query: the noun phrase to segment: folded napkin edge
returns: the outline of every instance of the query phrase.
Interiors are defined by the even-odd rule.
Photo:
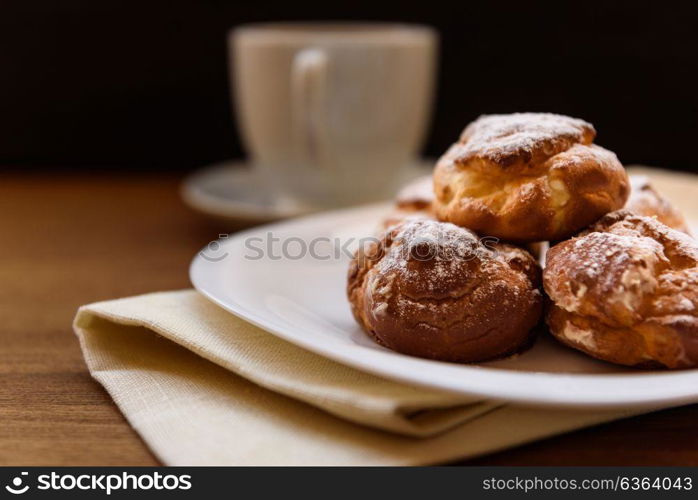
[[[102,301],[79,307],[73,322],[74,331],[78,337],[84,357],[87,361],[87,348],[83,336],[89,333],[91,322],[97,319],[128,327],[142,327],[186,349],[190,352],[229,371],[234,374],[252,382],[262,388],[288,396],[320,409],[336,417],[396,434],[414,438],[429,438],[448,431],[457,426],[485,414],[503,403],[484,402],[465,403],[450,401],[432,401],[428,407],[412,403],[378,404],[367,404],[366,400],[354,397],[339,401],[317,395],[309,391],[303,391],[298,388],[262,379],[255,374],[231,365],[221,358],[209,355],[197,345],[180,341],[156,322],[138,318],[133,318],[118,314],[105,308],[114,301]],[[120,301],[151,295],[147,294],[140,296],[115,300]],[[98,371],[93,365],[89,371]],[[169,292],[155,292],[160,294]]]

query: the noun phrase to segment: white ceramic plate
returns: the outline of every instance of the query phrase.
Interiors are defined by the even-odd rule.
[[[328,240],[337,238],[342,242],[369,234],[388,206],[382,205],[326,213],[260,227],[240,233],[206,248],[191,262],[190,277],[195,287],[207,297],[232,313],[288,341],[331,359],[386,378],[488,399],[512,401],[536,405],[591,407],[646,407],[694,402],[698,402],[698,370],[652,372],[627,369],[598,361],[563,346],[544,336],[528,351],[516,357],[480,365],[462,365],[426,360],[399,354],[379,346],[360,330],[352,317],[345,294],[348,256],[324,258],[336,249]],[[308,249],[314,240],[314,254],[296,258],[304,244]],[[288,256],[280,256],[285,241]]]

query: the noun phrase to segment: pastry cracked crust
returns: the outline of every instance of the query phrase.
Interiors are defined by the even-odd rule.
[[[517,113],[509,115],[484,115],[466,127],[459,140],[439,159],[434,172],[435,212],[438,218],[482,233],[508,240],[524,242],[564,239],[611,211],[623,208],[629,193],[628,177],[614,153],[592,144],[596,132],[590,123],[560,115],[536,113]]]
[[[698,366],[698,246],[692,238],[663,224],[656,219],[635,215],[625,209],[607,215],[591,227],[574,238],[555,245],[548,251],[543,275],[545,290],[552,301],[547,314],[547,323],[553,335],[564,343],[599,359],[630,366],[686,368]]]
[[[691,235],[687,222],[682,213],[675,207],[652,186],[648,178],[643,175],[630,175],[631,192],[630,196],[624,208],[635,214],[650,217],[655,217],[664,224],[670,227]]]
[[[364,330],[382,345],[398,352],[421,357],[456,362],[476,362],[499,357],[516,352],[531,341],[532,329],[538,324],[542,311],[542,295],[540,291],[540,269],[530,254],[520,248],[490,240],[481,240],[473,232],[452,224],[423,219],[411,219],[390,228],[379,242],[371,242],[358,250],[350,266],[347,291],[353,314]]]

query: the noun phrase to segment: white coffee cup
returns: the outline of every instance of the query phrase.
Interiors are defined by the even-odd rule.
[[[437,35],[431,28],[412,25],[372,23],[272,23],[244,26],[232,30],[229,35],[230,63],[238,124],[247,149],[264,182],[280,196],[322,207],[354,204],[380,199],[390,195],[403,178],[404,170],[419,152],[429,119],[436,67]]]

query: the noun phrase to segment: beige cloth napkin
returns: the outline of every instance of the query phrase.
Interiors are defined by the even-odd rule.
[[[222,310],[192,290],[159,293],[92,304],[79,309],[74,325],[91,375],[105,387],[133,427],[166,465],[388,465],[433,464],[487,453],[591,425],[636,414],[643,411],[578,411],[526,408],[468,398],[385,380],[337,363],[294,346]]]

